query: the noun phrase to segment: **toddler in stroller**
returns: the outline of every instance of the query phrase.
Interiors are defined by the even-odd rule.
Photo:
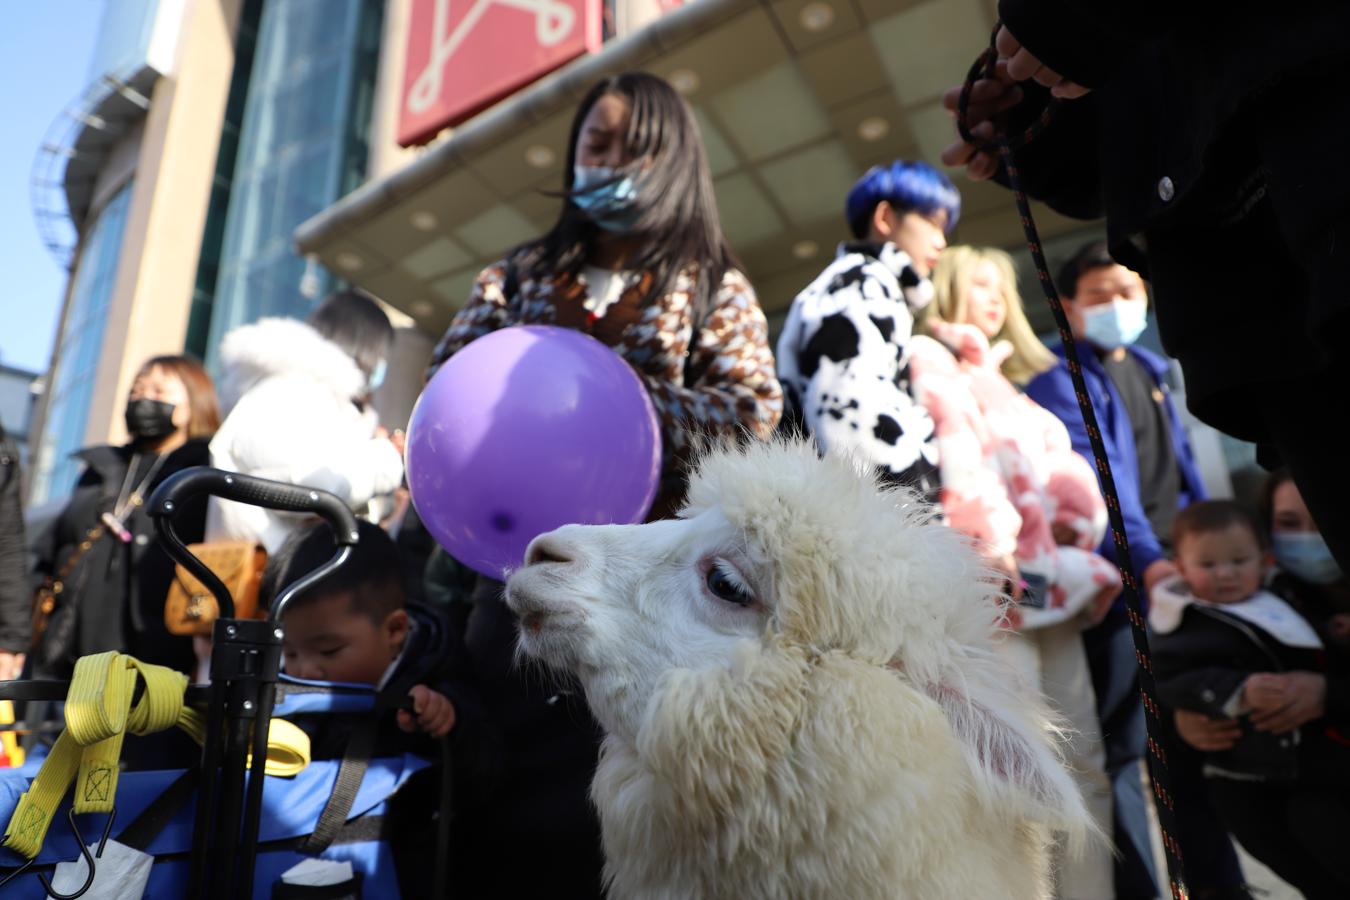
[[[0,849],[0,883],[5,896],[188,896],[189,884],[206,885],[217,896],[431,897],[434,883],[443,883],[435,840],[436,791],[408,790],[410,779],[436,777],[424,757],[436,755],[431,734],[444,734],[453,725],[453,707],[445,696],[426,685],[448,630],[432,615],[403,609],[397,563],[391,580],[380,562],[388,541],[383,532],[360,529],[345,515],[327,515],[340,538],[335,542],[321,525],[298,536],[292,551],[279,555],[268,583],[273,589],[312,568],[314,547],[325,567],[286,591],[299,602],[280,610],[282,623],[296,628],[296,639],[270,652],[293,659],[292,669],[330,679],[355,677],[368,683],[362,686],[320,683],[273,675],[256,708],[293,720],[315,739],[272,720],[271,737],[292,753],[288,777],[275,777],[270,745],[265,780],[260,759],[253,767],[258,781],[231,780],[231,771],[244,772],[243,746],[250,743],[261,752],[263,729],[236,741],[237,723],[219,724],[216,707],[225,708],[220,667],[214,666],[206,717],[183,703],[186,678],[112,653],[95,667],[118,674],[130,707],[127,723],[145,718],[137,706],[172,699],[184,710],[156,727],[196,721],[196,737],[208,746],[201,765],[182,771],[128,772],[115,781],[107,807],[91,810],[86,793],[77,786],[75,804],[48,802],[43,812],[58,823],[20,854]],[[314,856],[351,865],[350,883],[313,888],[280,883],[281,874],[296,863]],[[338,647],[308,626],[312,620],[334,637],[331,626],[354,625],[350,612],[377,595],[385,605],[365,629],[347,630],[363,640],[354,647]],[[121,812],[121,822],[109,814],[103,838],[114,837],[106,859],[102,840],[94,854],[76,830],[73,812]],[[0,821],[8,821],[22,791],[36,792],[31,769],[0,777]],[[275,625],[222,618],[216,631],[218,656],[222,639],[261,625],[268,641],[284,636]],[[141,857],[139,879],[104,884],[129,854]],[[46,881],[55,862],[76,858],[75,879]],[[33,684],[0,685],[0,697],[26,698]],[[307,667],[307,654],[319,660],[345,659],[357,668]],[[420,838],[425,849],[408,867],[395,864]],[[187,688],[187,702],[201,701],[204,688]],[[199,881],[201,870],[216,873],[214,882]],[[333,556],[336,543],[356,547]],[[350,572],[336,564],[340,558],[353,563]],[[121,724],[118,732],[134,732],[132,724]],[[306,620],[306,610],[327,612]],[[317,503],[322,492],[304,492]],[[86,785],[83,761],[78,785]],[[236,837],[242,808],[242,839]],[[412,873],[396,878],[396,867]],[[220,608],[230,610],[227,594]]]

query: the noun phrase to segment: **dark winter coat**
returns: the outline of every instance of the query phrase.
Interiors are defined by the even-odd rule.
[[[588,797],[603,734],[588,709],[580,688],[516,658],[517,620],[504,603],[501,582],[480,577],[464,637],[465,665],[458,668],[452,701],[475,695],[482,715],[475,721],[466,714],[456,726],[455,767],[456,815],[452,866],[457,898],[542,897],[599,898],[603,859],[598,816]]]
[[[1263,440],[1265,430],[1244,406],[1243,386],[1269,377],[1316,373],[1339,350],[1337,332],[1326,325],[1344,310],[1342,280],[1331,276],[1347,265],[1345,240],[1334,239],[1344,219],[1350,179],[1338,156],[1350,136],[1350,105],[1334,80],[1346,62],[1350,4],[1337,0],[1165,3],[1153,0],[1095,4],[1080,0],[999,0],[1000,17],[1025,47],[1060,75],[1094,89],[1088,96],[1060,104],[1049,129],[1015,155],[1026,191],[1066,216],[1107,219],[1111,252],[1117,260],[1145,274],[1153,284],[1163,345],[1186,371],[1189,405],[1201,418],[1244,440]],[[1049,99],[1047,90],[1026,81],[1025,97],[1005,127],[1012,134],[1039,116]],[[1304,289],[1296,268],[1304,268],[1312,290]],[[1269,315],[1277,297],[1282,314]]]
[[[41,677],[69,677],[78,656],[109,650],[127,651],[141,660],[169,666],[191,674],[195,666],[190,638],[170,635],[163,625],[164,603],[174,576],[174,564],[162,548],[144,504],[131,513],[125,526],[133,538],[126,544],[108,533],[99,538],[67,577],[35,659],[35,672]],[[100,516],[114,508],[133,456],[133,447],[96,446],[78,453],[87,466],[69,500],[38,550],[38,574],[57,575],[91,529],[100,524]],[[169,454],[144,491],[145,500],[169,476],[188,467],[209,464],[208,440],[194,438]],[[175,532],[186,545],[203,540],[206,504],[203,496],[183,505],[174,520]],[[142,455],[131,483],[134,488],[149,470],[153,456]]]
[[[1179,628],[1164,635],[1150,629],[1149,642],[1159,700],[1169,707],[1200,712],[1214,718],[1229,718],[1224,706],[1251,673],[1309,671],[1326,675],[1325,717],[1306,724],[1292,733],[1276,734],[1255,731],[1247,714],[1238,718],[1244,733],[1232,749],[1205,754],[1209,765],[1224,772],[1262,779],[1316,783],[1325,781],[1345,785],[1350,778],[1350,675],[1340,660],[1333,659],[1330,668],[1325,651],[1285,646],[1258,626],[1210,606],[1191,604],[1185,608]]]
[[[20,472],[18,446],[0,425],[0,650],[15,653],[26,652],[28,648],[31,622],[31,595],[26,571],[24,526],[20,496]]]

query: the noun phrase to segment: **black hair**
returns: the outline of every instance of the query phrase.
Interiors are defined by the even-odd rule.
[[[1107,243],[1099,240],[1088,243],[1082,246],[1061,266],[1056,283],[1061,298],[1074,298],[1077,293],[1079,279],[1086,273],[1097,269],[1113,267],[1118,264],[1110,255]]]
[[[650,301],[671,291],[679,274],[691,265],[696,267],[695,320],[700,319],[727,270],[741,266],[723,234],[707,156],[696,119],[679,93],[661,78],[645,72],[629,72],[605,78],[592,87],[580,103],[570,129],[564,171],[563,205],[557,220],[548,233],[513,250],[509,258],[521,277],[547,278],[559,273],[577,274],[582,268],[599,229],[571,199],[578,139],[585,119],[596,102],[605,95],[617,94],[630,101],[631,115],[625,142],[634,162],[627,168],[640,184],[635,201],[637,216],[632,233],[643,239],[641,252],[625,265],[653,275],[645,301]]]
[[[1257,506],[1258,518],[1264,534],[1269,535],[1273,532],[1274,522],[1274,496],[1278,489],[1285,483],[1293,480],[1292,473],[1285,467],[1279,467],[1269,472],[1261,485]]]
[[[1179,511],[1172,524],[1171,535],[1172,546],[1179,549],[1183,540],[1189,536],[1222,531],[1236,525],[1248,530],[1260,546],[1265,547],[1265,533],[1251,512],[1236,502],[1225,500],[1209,500],[1193,503]]]
[[[291,609],[334,594],[351,593],[353,610],[379,624],[393,611],[403,608],[406,594],[403,565],[393,539],[378,525],[359,520],[359,540],[348,559],[337,571],[292,599],[286,609]],[[281,591],[330,560],[336,552],[336,544],[330,527],[321,520],[301,527],[291,535],[278,552],[268,559],[259,587],[259,605],[267,610]]]
[[[307,317],[307,323],[324,337],[344,350],[356,363],[368,379],[381,361],[387,358],[394,336],[393,328],[386,314],[374,300],[364,293],[352,289],[330,293]]]

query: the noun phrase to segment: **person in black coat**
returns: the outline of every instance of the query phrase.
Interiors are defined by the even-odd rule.
[[[975,84],[968,120],[978,141],[992,138],[995,124],[1010,136],[1038,117],[1053,95],[1064,98],[1046,131],[1015,154],[1027,193],[1078,219],[1106,216],[1112,255],[1145,276],[1153,285],[1162,344],[1183,365],[1190,408],[1199,418],[1240,439],[1258,443],[1263,464],[1288,464],[1341,568],[1350,570],[1350,480],[1343,477],[1338,447],[1319,433],[1326,399],[1350,389],[1350,369],[1340,342],[1350,320],[1350,242],[1345,237],[1350,198],[1350,172],[1343,164],[1342,149],[1350,140],[1350,101],[1335,80],[1350,59],[1350,5],[1340,0],[1167,4],[1153,0],[1114,2],[1000,0],[999,75]],[[947,164],[966,164],[971,177],[1008,180],[995,153],[960,141],[942,155]],[[959,89],[952,88],[943,100],[955,110]]]
[[[213,385],[201,365],[183,356],[151,358],[138,372],[129,394],[125,421],[132,440],[123,446],[95,446],[77,454],[87,465],[65,507],[38,548],[38,575],[61,581],[62,588],[35,652],[34,674],[48,678],[69,678],[78,656],[109,650],[127,651],[141,660],[193,673],[194,661],[190,638],[170,635],[164,625],[164,603],[174,576],[174,564],[162,548],[144,503],[163,480],[184,468],[209,464],[208,442],[220,422]],[[202,541],[205,524],[205,499],[185,504],[174,519],[175,531],[185,544]]]
[[[20,493],[19,451],[17,445],[0,423],[0,681],[18,678],[22,670],[30,638],[31,593],[28,588],[25,555],[25,536]]]
[[[1261,586],[1265,561],[1255,520],[1231,501],[1208,501],[1190,506],[1177,517],[1173,534],[1181,576],[1154,589],[1149,617],[1152,662],[1160,701],[1173,709],[1197,712],[1216,719],[1236,719],[1241,733],[1230,745],[1206,752],[1204,769],[1215,806],[1228,827],[1249,852],[1310,898],[1350,896],[1350,861],[1332,838],[1350,817],[1350,680],[1345,649],[1324,645],[1315,628],[1287,602]]]

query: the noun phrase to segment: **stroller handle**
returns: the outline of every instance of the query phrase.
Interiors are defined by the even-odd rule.
[[[316,514],[325,519],[333,529],[337,543],[341,545],[354,545],[358,538],[357,523],[353,513],[342,500],[327,491],[206,467],[192,467],[170,476],[155,490],[150,499],[148,513],[155,518],[171,518],[186,500],[203,493],[246,504],[281,511]]]
[[[150,497],[147,512],[152,517],[169,557],[185,567],[208,588],[217,600],[221,618],[234,618],[234,606],[232,597],[216,575],[192,554],[173,530],[173,518],[187,500],[204,494],[273,510],[316,514],[325,520],[332,530],[339,552],[331,563],[322,567],[302,582],[309,582],[325,576],[344,561],[360,537],[355,515],[341,499],[326,491],[200,466],[183,470],[164,480]],[[290,589],[280,600],[288,600],[296,592]],[[274,620],[284,603],[279,602],[273,612]]]

